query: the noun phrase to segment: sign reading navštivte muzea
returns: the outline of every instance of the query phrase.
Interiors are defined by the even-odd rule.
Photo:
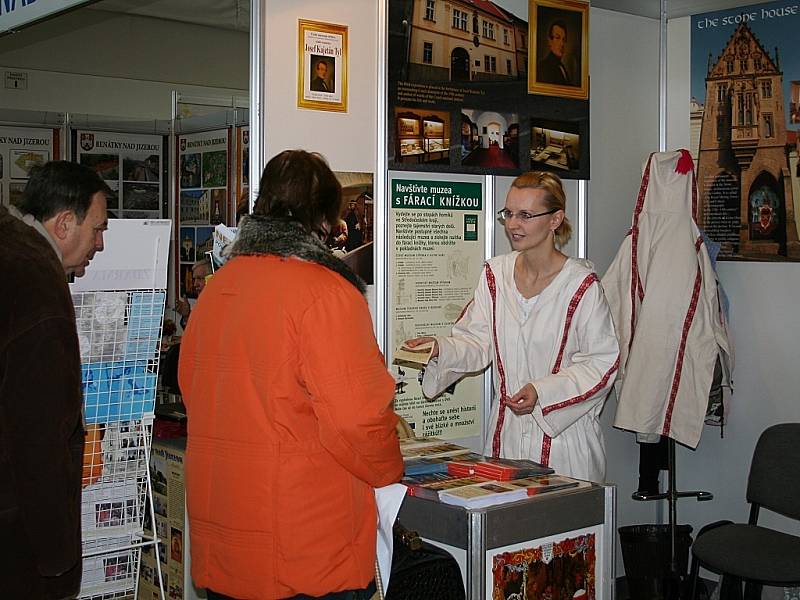
[[[800,25],[800,3],[772,2],[693,16],[691,40],[691,123],[692,151],[697,161],[698,205],[697,222],[711,240],[720,244],[720,259],[770,261],[800,260],[800,244],[798,240],[798,215],[794,204],[800,200],[800,179],[797,138],[800,127],[800,55],[796,50],[796,38]]]

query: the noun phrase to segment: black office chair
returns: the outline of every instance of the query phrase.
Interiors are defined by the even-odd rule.
[[[692,546],[691,599],[696,598],[699,565],[721,574],[721,599],[742,599],[741,582],[745,583],[744,599],[748,600],[760,598],[763,585],[792,587],[800,585],[800,537],[756,525],[761,506],[788,517],[800,520],[800,423],[788,423],[770,426],[761,434],[754,452],[749,475],[746,497],[751,506],[748,524],[722,522],[701,532]]]

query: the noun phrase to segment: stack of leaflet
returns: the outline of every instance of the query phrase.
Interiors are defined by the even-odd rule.
[[[473,509],[522,500],[531,496],[592,484],[562,476],[540,476],[506,481],[489,481],[454,488],[441,491],[438,495],[441,502]]]
[[[433,500],[439,500],[439,493],[442,491],[476,484],[489,482],[490,480],[478,476],[458,477],[444,473],[433,473],[414,476],[405,476],[401,482],[408,487],[407,495]]]

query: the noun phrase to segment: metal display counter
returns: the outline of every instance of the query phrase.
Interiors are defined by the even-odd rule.
[[[451,552],[459,563],[465,583],[467,600],[506,600],[510,597],[527,598],[546,597],[549,585],[551,597],[613,600],[615,542],[615,487],[594,485],[588,487],[551,493],[521,501],[477,509],[469,509],[414,497],[406,497],[397,519],[407,528],[416,531],[422,538]]]

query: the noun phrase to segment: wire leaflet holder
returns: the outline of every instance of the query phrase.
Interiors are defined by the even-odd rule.
[[[85,427],[87,431],[83,460],[82,525],[83,571],[80,598],[95,599],[129,598],[137,595],[142,552],[155,554],[155,565],[160,565],[159,552],[163,552],[163,542],[147,523],[154,510],[149,464],[163,318],[166,300],[167,265],[171,222],[167,220],[116,220],[110,220],[105,237],[105,250],[96,256],[84,276],[70,284],[80,345]],[[152,576],[164,597],[164,581],[157,566]]]

